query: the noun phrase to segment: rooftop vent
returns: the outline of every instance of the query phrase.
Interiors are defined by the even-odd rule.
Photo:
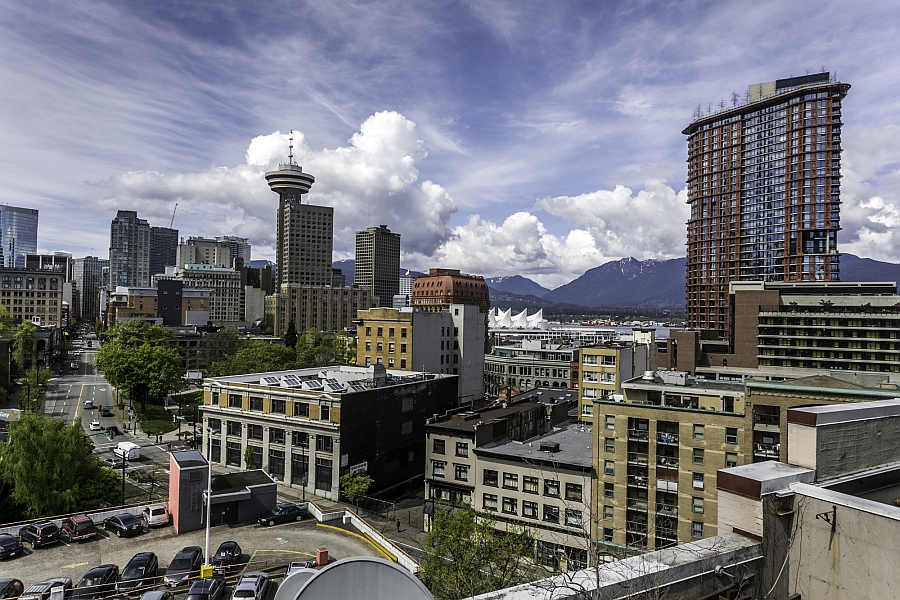
[[[540,450],[553,453],[559,452],[560,447],[558,442],[542,442],[540,445]]]
[[[655,379],[655,375],[654,371],[648,371],[650,370],[644,372],[642,376],[642,380],[649,381],[654,381]]]

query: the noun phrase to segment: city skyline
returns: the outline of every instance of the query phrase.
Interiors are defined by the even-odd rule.
[[[189,235],[249,237],[256,258],[274,259],[276,201],[260,176],[286,159],[289,130],[295,129],[295,158],[318,182],[306,201],[335,208],[334,260],[353,257],[354,232],[382,221],[404,236],[404,268],[447,267],[491,276],[521,274],[553,288],[600,264],[622,257],[669,258],[685,255],[687,142],[681,133],[698,104],[707,109],[743,96],[748,85],[825,69],[854,86],[844,109],[841,251],[888,261],[900,261],[900,239],[891,232],[900,224],[900,149],[894,57],[898,46],[889,4],[736,3],[559,5],[550,10],[525,3],[422,6],[398,3],[362,7],[274,5],[262,11],[235,3],[212,8],[128,6],[100,2],[47,6],[13,2],[0,24],[5,89],[0,94],[4,140],[3,202],[41,210],[40,248],[103,256],[107,224],[117,209],[136,210],[153,224],[167,225],[178,202],[174,227]],[[288,16],[277,24],[259,16],[268,9]],[[53,179],[37,172],[49,162],[54,164]]]

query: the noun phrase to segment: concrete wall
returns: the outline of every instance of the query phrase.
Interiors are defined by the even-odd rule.
[[[763,533],[763,506],[761,501],[719,489],[718,496],[718,529],[719,533],[732,532],[733,528],[762,537]]]
[[[790,442],[787,452],[787,463],[796,465],[815,470],[817,453],[816,450],[816,428],[805,425],[792,423],[788,423],[787,431]]]
[[[900,437],[900,418],[881,418],[819,426],[816,463],[817,475],[820,480],[833,476],[886,464],[900,459],[900,447],[896,442]]]

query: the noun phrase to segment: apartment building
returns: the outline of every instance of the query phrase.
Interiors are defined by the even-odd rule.
[[[426,312],[413,308],[392,309],[378,308],[357,311],[357,365],[382,364],[391,369],[459,374],[459,391],[461,401],[470,402],[484,397],[483,379],[484,363],[484,316],[475,305],[454,304],[439,312]]]
[[[655,371],[657,367],[657,347],[653,330],[635,329],[632,342],[611,341],[584,347],[580,349],[579,406],[579,415],[582,420],[591,421],[593,414],[593,401],[597,398],[608,398],[615,394],[621,394],[623,382],[633,379],[648,371]]]
[[[108,285],[115,287],[121,286],[132,287],[146,287],[150,285],[152,274],[149,269],[150,253],[150,232],[151,228],[147,220],[139,218],[136,211],[118,210],[115,218],[111,221],[110,234],[109,260],[110,278]]]
[[[365,230],[356,232],[356,240],[354,274],[354,285],[372,288],[374,295],[379,297],[381,307],[391,307],[394,296],[399,294],[400,242],[400,233],[392,232],[385,224],[378,227],[370,227]]]
[[[183,282],[175,280],[157,280],[157,287],[138,288],[119,287],[109,294],[106,314],[106,325],[110,327],[118,323],[135,318],[157,319],[160,324],[168,326],[206,326],[210,319],[210,290],[183,287]]]
[[[377,492],[422,477],[425,460],[426,418],[457,406],[457,376],[443,374],[390,371],[379,365],[368,368],[344,366],[262,373],[204,379],[203,428],[210,428],[213,433],[205,437],[212,463],[236,469],[259,468],[300,490],[308,489],[331,500],[339,500],[339,477],[350,472],[367,472],[375,482],[370,492]],[[247,447],[252,449],[252,459],[249,465],[244,460]]]
[[[887,375],[835,372],[830,376],[815,376],[786,381],[747,380],[741,383],[701,380],[683,373],[659,371],[623,383],[624,401],[601,399],[594,400],[594,462],[598,476],[595,496],[601,523],[597,530],[611,553],[660,548],[720,533],[717,528],[716,472],[720,469],[758,462],[783,460],[787,453],[787,410],[800,406],[840,404],[896,397],[900,389],[887,381]]]
[[[333,333],[353,327],[358,311],[376,307],[378,301],[369,288],[317,286],[286,284],[280,287],[281,291],[265,298],[265,317],[267,325],[272,326],[274,335],[281,336],[292,320],[298,333],[312,327],[321,332]]]
[[[517,342],[493,346],[489,354],[484,356],[484,385],[485,393],[494,397],[508,398],[531,389],[542,387],[576,389],[578,385],[579,361],[579,348],[553,343],[547,340],[524,340]]]
[[[216,324],[231,323],[242,321],[241,304],[242,289],[241,284],[241,273],[232,269],[209,264],[187,264],[177,270],[177,278],[182,281],[185,287],[204,289],[209,290],[209,320]]]
[[[65,274],[51,271],[8,268],[0,268],[0,305],[4,306],[13,318],[31,322],[37,325],[46,326],[63,327],[63,288],[65,281]]]

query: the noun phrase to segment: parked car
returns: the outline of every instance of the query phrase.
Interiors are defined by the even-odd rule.
[[[236,585],[231,595],[231,600],[264,600],[269,578],[267,574],[262,572],[248,572],[241,576]]]
[[[294,573],[302,570],[309,569],[313,569],[318,565],[313,561],[294,561],[289,564],[284,575],[285,578]]]
[[[126,537],[139,534],[143,531],[141,522],[135,517],[128,513],[121,514],[106,518],[103,522],[104,529],[111,532],[114,532],[117,537]]]
[[[33,549],[58,542],[60,541],[60,529],[54,522],[40,522],[28,525],[20,529],[19,533],[19,537],[22,542],[29,542]]]
[[[290,521],[301,521],[303,517],[307,514],[306,508],[295,504],[286,503],[277,505],[273,510],[261,514],[258,519],[259,524],[272,526],[277,523],[282,523]]]
[[[102,427],[99,421],[93,420],[92,420],[89,427],[90,431],[102,431]]]
[[[11,578],[0,579],[0,600],[13,599],[18,598],[24,592],[24,585],[19,579]]]
[[[169,516],[166,504],[156,504],[145,507],[142,514],[145,522],[148,528],[167,525],[169,522]]]
[[[51,590],[58,587],[62,588],[64,592],[64,597],[68,597],[71,592],[73,586],[71,578],[55,578],[32,584],[26,588],[20,597],[20,600],[47,600],[50,596]]]
[[[141,552],[134,555],[125,566],[121,573],[115,587],[117,593],[125,593],[129,595],[141,589],[146,589],[155,585],[158,583],[158,559],[154,552]]]
[[[154,590],[145,592],[141,595],[140,600],[174,600],[174,596],[171,591],[161,590]]]
[[[239,568],[242,555],[242,550],[238,543],[234,541],[225,541],[220,544],[213,557],[212,562],[213,571],[214,575],[223,575]]]
[[[169,564],[163,579],[163,583],[168,587],[176,587],[187,584],[190,578],[198,577],[203,560],[203,553],[201,548],[197,546],[184,547],[180,552],[178,552]]]
[[[79,582],[72,591],[71,598],[74,600],[94,600],[105,597],[112,594],[115,590],[115,584],[119,575],[119,567],[114,564],[104,564],[89,570]]]
[[[102,459],[104,463],[106,463],[110,468],[115,469],[120,469],[124,468],[125,462],[121,458],[117,457],[106,457]]]
[[[225,579],[221,577],[215,576],[214,577],[197,580],[193,582],[184,600],[224,600],[226,589]]]
[[[63,522],[62,535],[70,541],[80,541],[94,537],[97,532],[96,526],[91,518],[83,514],[79,514],[66,518]]]
[[[18,539],[11,535],[7,534],[0,534],[0,560],[7,559],[13,556],[24,553],[24,548],[22,543]]]

